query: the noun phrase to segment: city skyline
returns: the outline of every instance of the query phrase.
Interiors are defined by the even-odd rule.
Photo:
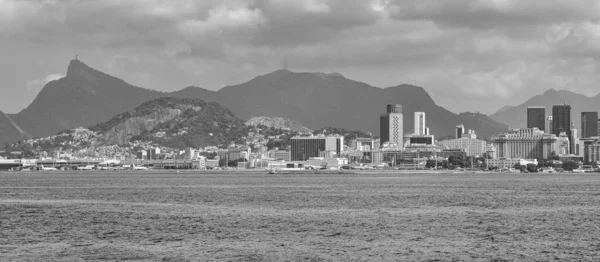
[[[533,4],[528,1],[397,1],[393,0],[347,1],[308,0],[302,1],[183,1],[179,2],[147,1],[116,2],[112,1],[25,1],[3,0],[0,5],[0,41],[3,45],[0,75],[4,95],[0,100],[4,112],[15,113],[27,106],[45,83],[64,76],[64,62],[77,56],[94,67],[139,86],[160,91],[171,91],[193,85],[214,90],[283,68],[299,72],[338,72],[349,78],[379,87],[394,86],[405,83],[424,87],[437,103],[453,112],[478,111],[489,114],[506,105],[515,105],[550,88],[573,91],[589,96],[597,95],[596,84],[600,77],[597,73],[596,47],[600,39],[595,32],[600,12],[596,1],[544,1]],[[107,21],[107,14],[114,18]]]

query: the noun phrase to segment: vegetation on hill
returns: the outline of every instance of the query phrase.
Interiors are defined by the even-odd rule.
[[[339,135],[344,137],[344,143],[348,146],[352,139],[359,138],[365,138],[372,137],[372,134],[366,133],[361,131],[353,130],[349,130],[342,128],[330,127],[326,127],[313,131],[314,135]]]

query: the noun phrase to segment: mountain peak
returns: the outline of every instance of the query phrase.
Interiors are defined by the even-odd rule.
[[[77,59],[75,59],[70,61],[67,72],[67,76],[75,76],[80,75],[84,72],[90,70],[94,70],[79,60]]]

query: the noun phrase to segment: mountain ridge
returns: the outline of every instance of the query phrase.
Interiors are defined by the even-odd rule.
[[[519,105],[506,108],[489,116],[496,121],[505,123],[513,128],[522,127],[522,128],[526,127],[527,119],[527,115],[526,111],[528,106],[544,106],[546,109],[546,116],[552,116],[552,106],[555,105],[569,104],[572,108],[571,115],[571,121],[575,123],[576,128],[580,129],[581,124],[580,113],[588,111],[598,111],[600,103],[600,94],[592,97],[566,90],[556,90],[551,88],[541,94],[533,96],[525,102]]]
[[[312,130],[326,126],[336,126],[366,132],[379,133],[379,115],[385,112],[385,104],[403,104],[405,133],[411,133],[415,111],[423,111],[427,113],[428,124],[433,134],[440,136],[453,134],[456,124],[464,124],[467,128],[477,130],[481,137],[491,136],[507,128],[503,123],[493,123],[479,115],[469,116],[456,114],[436,104],[424,88],[406,84],[382,88],[372,86],[365,83],[349,79],[340,74],[294,72],[283,69],[260,75],[244,83],[224,87],[217,91],[208,90],[200,87],[190,86],[174,92],[166,93],[134,86],[120,79],[92,68],[78,60],[72,60],[67,69],[67,74],[64,78],[48,83],[29,106],[17,114],[11,116],[25,131],[35,137],[47,136],[64,130],[81,126],[90,126],[107,121],[116,115],[130,110],[148,101],[162,97],[195,98],[218,103],[244,120],[255,116],[280,117],[295,121]]]

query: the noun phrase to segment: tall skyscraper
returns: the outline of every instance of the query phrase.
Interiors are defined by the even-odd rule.
[[[537,128],[542,131],[545,131],[545,107],[541,106],[529,106],[527,109],[527,128]]]
[[[586,138],[598,136],[598,112],[582,112],[581,115],[581,130],[582,134],[581,136],[582,138]]]
[[[552,113],[553,119],[553,126],[552,130],[554,134],[558,137],[562,131],[565,133],[571,142],[573,137],[571,130],[571,106],[566,104],[562,105],[554,105]],[[574,150],[570,146],[569,151],[571,152]]]
[[[402,148],[404,143],[403,132],[403,120],[402,105],[398,104],[395,105],[391,104],[387,106],[387,113],[380,116],[380,142],[382,146],[386,142],[394,146]]]
[[[426,123],[425,112],[414,112],[414,134],[417,135],[426,135],[427,132],[426,127]]]
[[[553,134],[553,117],[548,115],[546,124],[546,128],[545,132],[549,134]]]
[[[464,125],[461,124],[456,126],[456,130],[455,134],[456,134],[455,138],[458,139],[463,137],[461,136],[465,133],[465,129]]]

